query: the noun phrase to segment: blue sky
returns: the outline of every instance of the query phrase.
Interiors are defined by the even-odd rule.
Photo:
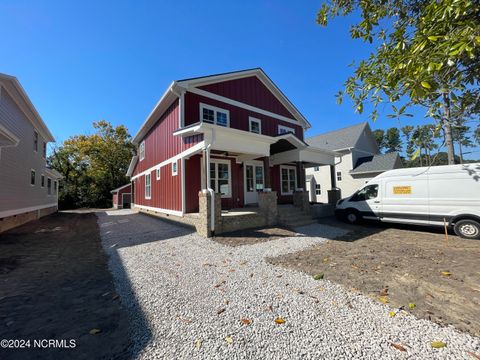
[[[0,72],[17,76],[59,143],[72,135],[92,132],[91,121],[104,119],[116,124],[125,124],[133,135],[172,80],[261,66],[313,125],[306,136],[313,135],[368,120],[367,115],[355,114],[348,100],[339,107],[334,96],[352,70],[348,66],[352,61],[366,57],[371,49],[360,41],[350,39],[348,30],[353,18],[339,18],[325,29],[315,24],[315,17],[320,1],[162,1],[45,1],[1,0],[0,5],[0,32],[3,36],[0,54]],[[406,125],[385,117],[390,112],[386,108],[372,128]],[[409,122],[425,123],[419,111],[417,117]]]

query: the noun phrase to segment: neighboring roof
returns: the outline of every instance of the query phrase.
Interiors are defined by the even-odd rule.
[[[4,87],[9,94],[30,121],[37,131],[39,131],[45,141],[50,142],[56,141],[39,114],[31,101],[20,83],[16,77],[6,74],[0,73],[0,83],[3,83]]]
[[[63,177],[63,175],[61,173],[54,169],[48,168],[45,169],[45,174],[56,180],[62,179]]]
[[[122,186],[117,188],[110,191],[112,194],[115,193],[119,192],[118,191],[131,186],[131,183],[127,183],[129,184],[126,184]]]
[[[306,175],[306,177],[305,177],[307,182],[310,182],[313,178],[314,180],[314,175],[313,175],[309,174],[311,175]]]
[[[267,75],[261,68],[248,69],[224,73],[185,79],[173,81],[162,96],[146,119],[132,141],[135,145],[140,141],[159,119],[159,118],[172,103],[179,97],[182,92],[186,91],[190,88],[203,86],[209,84],[243,78],[252,76],[256,76],[276,97],[292,114],[295,120],[297,120],[302,127],[307,128],[312,126],[293,104]]]
[[[312,145],[323,149],[332,150],[340,150],[347,149],[355,147],[362,134],[365,129],[369,129],[368,122],[364,122],[359,124],[347,127],[308,138],[306,141],[309,145]]]
[[[374,172],[382,172],[398,168],[402,166],[399,154],[396,151],[391,153],[383,154],[359,158],[356,163],[354,169],[349,173],[356,174]]]

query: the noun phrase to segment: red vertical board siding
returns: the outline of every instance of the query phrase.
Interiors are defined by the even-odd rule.
[[[182,151],[182,142],[181,138],[177,136],[173,136],[173,132],[179,128],[179,121],[178,100],[176,100],[165,112],[144,138],[145,144],[145,158],[141,161],[139,160],[136,165],[133,175],[140,173],[178,154]]]
[[[185,180],[186,212],[189,213],[195,213],[199,211],[199,201],[198,194],[201,189],[201,155],[196,155],[185,161]]]
[[[183,149],[185,150],[203,141],[203,134],[198,134],[196,135],[188,136],[183,138],[182,140],[183,142]]]
[[[251,116],[261,120],[261,129],[263,135],[274,136],[278,136],[278,125],[282,125],[291,128],[295,129],[295,134],[299,139],[303,140],[303,128],[299,125],[284,121],[251,111],[192,93],[188,92],[185,95],[185,126],[191,125],[200,121],[200,103],[208,104],[230,111],[230,127],[246,131],[249,131],[249,117]]]
[[[295,118],[269,89],[255,76],[249,77],[221,82],[207,85],[200,87],[200,89],[207,91],[232,99],[284,116],[290,118]]]

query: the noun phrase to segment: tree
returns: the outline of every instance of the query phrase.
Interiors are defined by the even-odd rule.
[[[374,137],[380,152],[384,152],[383,151],[385,148],[385,131],[382,129],[377,129],[373,131],[373,133]]]
[[[387,130],[385,138],[385,145],[386,151],[387,153],[396,152],[400,152],[402,149],[402,142],[398,128],[392,127]]]
[[[352,39],[358,38],[375,45],[375,50],[367,59],[360,62],[352,75],[346,80],[344,92],[353,100],[356,109],[360,114],[368,101],[372,106],[372,120],[377,118],[377,107],[384,102],[389,101],[397,117],[408,115],[406,110],[413,106],[424,106],[427,110],[426,115],[434,120],[436,127],[442,128],[447,147],[449,164],[453,164],[455,160],[451,126],[451,107],[468,99],[479,99],[480,56],[480,2],[467,0],[418,0],[414,1],[402,0],[389,1],[367,0],[333,0],[323,4],[317,15],[317,22],[323,26],[327,26],[329,21],[338,16],[345,16],[358,11],[361,17],[360,22],[352,26],[350,31]],[[402,106],[397,109],[392,106],[399,102]],[[338,94],[339,103],[342,99],[343,91]]]
[[[412,138],[412,134],[415,127],[408,125],[401,128],[401,131],[405,139],[406,146],[406,150],[405,151],[409,159],[411,159],[415,151],[414,142]]]
[[[64,177],[59,195],[59,200],[61,208],[87,207],[106,207],[111,205],[111,190],[128,182],[126,174],[130,161],[135,151],[130,135],[125,127],[121,125],[114,128],[109,122],[103,120],[92,124],[96,133],[92,135],[81,135],[73,136],[66,140],[63,145],[55,149],[49,160],[50,166],[60,172]]]

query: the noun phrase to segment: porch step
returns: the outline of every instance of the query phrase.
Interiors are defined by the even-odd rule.
[[[287,226],[292,228],[317,223],[317,220],[310,215],[305,213],[298,208],[291,205],[282,205],[278,207],[278,215],[279,223]]]

